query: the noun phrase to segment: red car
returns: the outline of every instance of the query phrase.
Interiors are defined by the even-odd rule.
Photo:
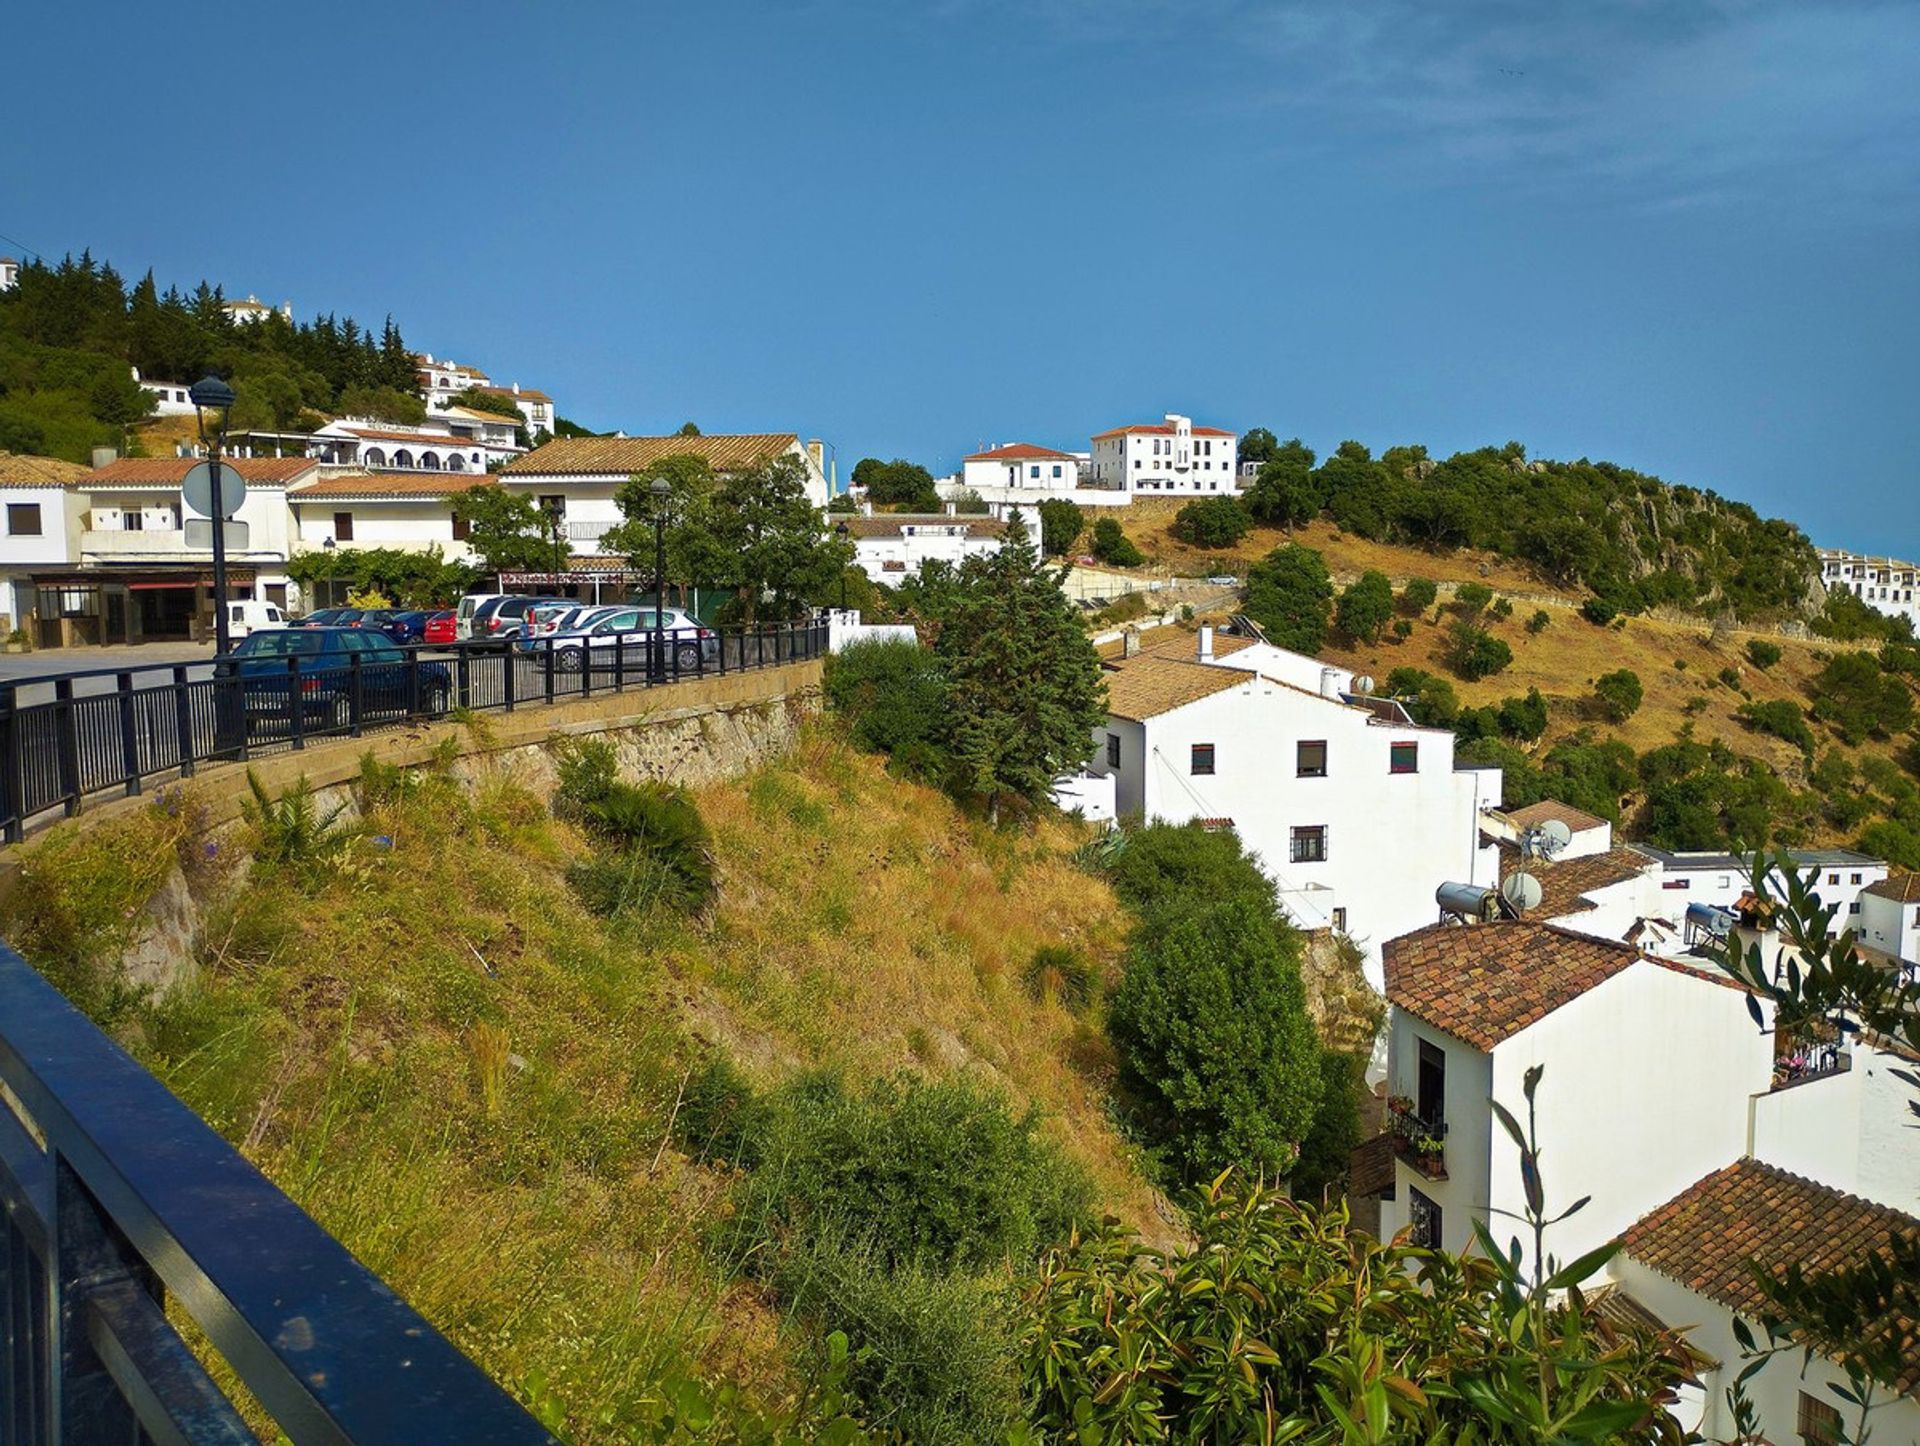
[[[456,614],[451,610],[440,610],[430,614],[423,624],[422,642],[428,644],[453,644],[456,640]]]

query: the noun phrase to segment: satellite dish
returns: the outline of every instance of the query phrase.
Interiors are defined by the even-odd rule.
[[[1548,819],[1540,825],[1540,833],[1544,850],[1550,858],[1563,850],[1572,842],[1572,830],[1564,821],[1557,819]]]
[[[1355,677],[1352,685],[1354,693],[1362,696],[1371,695],[1375,687],[1375,680],[1369,675],[1362,674]]]
[[[1523,914],[1538,906],[1543,896],[1542,887],[1538,880],[1529,874],[1517,872],[1508,876],[1501,884],[1501,895],[1517,913]]]

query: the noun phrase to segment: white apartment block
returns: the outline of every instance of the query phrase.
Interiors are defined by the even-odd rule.
[[[1201,630],[1198,636],[1141,650],[1111,663],[1107,724],[1095,734],[1098,750],[1089,770],[1114,777],[1120,816],[1232,827],[1276,884],[1283,907],[1301,928],[1344,932],[1362,946],[1369,976],[1379,988],[1381,943],[1436,918],[1435,889],[1446,880],[1494,883],[1498,850],[1480,831],[1481,813],[1501,801],[1499,769],[1455,766],[1453,733],[1413,724],[1398,703],[1357,691],[1353,674],[1281,648]]]
[[[970,557],[997,553],[1003,544],[1007,524],[998,518],[980,515],[882,513],[838,518],[832,525],[850,538],[855,546],[855,563],[875,582],[894,587],[917,573],[924,562],[935,561],[957,566]]]
[[[1236,434],[1220,428],[1194,426],[1189,417],[1169,412],[1162,423],[1125,426],[1093,436],[1089,481],[1090,486],[1151,495],[1234,493],[1238,487]]]
[[[420,390],[432,417],[449,407],[457,394],[474,389],[511,401],[520,413],[530,435],[537,430],[553,434],[557,413],[553,399],[543,391],[521,387],[517,382],[506,386],[497,386],[488,375],[479,369],[459,364],[448,358],[435,359],[430,353],[415,353],[415,359]]]
[[[518,446],[501,447],[478,436],[457,434],[450,425],[437,428],[403,426],[357,418],[336,419],[313,433],[307,448],[308,455],[330,470],[486,474],[491,463],[522,455]],[[475,424],[463,424],[468,432],[480,431]]]
[[[1875,557],[1841,550],[1821,549],[1819,555],[1822,581],[1827,589],[1849,592],[1870,608],[1888,616],[1903,617],[1920,629],[1920,571],[1914,564],[1885,557]]]
[[[287,492],[286,500],[291,513],[294,551],[364,547],[419,551],[437,548],[450,559],[470,558],[466,527],[452,516],[451,498],[470,487],[496,485],[491,478],[457,474],[403,474],[389,473],[347,473],[317,478]]]
[[[0,256],[0,293],[12,289],[18,284],[20,264],[15,258]]]
[[[1028,443],[1002,444],[964,458],[959,484],[984,496],[994,492],[1031,493],[1036,501],[1051,495],[1065,495],[1080,486],[1080,460],[1075,454]]]

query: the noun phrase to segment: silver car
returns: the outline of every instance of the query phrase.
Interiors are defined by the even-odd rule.
[[[683,610],[669,608],[658,614],[653,607],[614,608],[578,627],[563,629],[537,641],[536,652],[552,646],[557,664],[570,672],[579,669],[591,658],[594,671],[611,670],[615,665],[610,650],[623,645],[627,652],[622,661],[625,666],[643,666],[656,631],[667,647],[666,657],[675,671],[692,672],[719,661],[720,638]]]

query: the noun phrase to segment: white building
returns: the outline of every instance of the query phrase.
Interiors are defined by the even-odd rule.
[[[1688,903],[1700,903],[1730,910],[1750,887],[1747,872],[1751,861],[1732,854],[1705,852],[1671,852],[1648,845],[1634,845],[1635,849],[1660,864],[1659,888],[1669,902],[1668,913],[1683,916]],[[1886,862],[1848,849],[1797,849],[1784,851],[1801,877],[1809,880],[1825,903],[1837,906],[1839,927],[1857,925],[1863,888],[1882,882],[1889,874]]]
[[[1819,553],[1822,580],[1827,589],[1849,592],[1867,606],[1885,615],[1905,618],[1920,628],[1920,599],[1916,599],[1916,590],[1920,588],[1920,571],[1914,564],[1887,557],[1876,557],[1839,550],[1822,549]]]
[[[196,410],[191,400],[189,384],[179,382],[150,380],[142,377],[137,368],[131,368],[133,379],[141,388],[155,398],[153,415],[164,416],[193,415]]]
[[[497,485],[492,478],[450,473],[349,473],[317,478],[288,491],[286,500],[291,512],[294,551],[372,547],[422,552],[435,547],[451,559],[471,557],[465,526],[454,519],[449,505],[454,495],[471,487]]]
[[[420,391],[432,416],[452,405],[452,399],[463,391],[476,390],[510,400],[520,412],[529,433],[542,431],[552,435],[558,411],[552,398],[541,390],[521,387],[517,382],[506,386],[496,386],[489,375],[479,369],[459,364],[448,358],[435,359],[430,353],[416,353],[415,358]]]
[[[486,474],[490,463],[522,454],[516,445],[501,449],[493,443],[457,433],[450,428],[409,427],[354,418],[336,419],[312,433],[307,454],[332,470]]]
[[[1770,1089],[1774,1046],[1747,1013],[1747,994],[1722,975],[1646,956],[1631,945],[1585,936],[1549,923],[1517,921],[1473,925],[1435,924],[1388,941],[1384,953],[1389,1016],[1388,1077],[1397,1157],[1391,1198],[1382,1201],[1382,1236],[1412,1224],[1417,1241],[1465,1250],[1478,1217],[1503,1245],[1526,1210],[1518,1148],[1494,1119],[1489,1099],[1526,1120],[1523,1080],[1528,1068],[1546,1066],[1536,1101],[1550,1215],[1589,1194],[1590,1205],[1547,1231],[1547,1249],[1564,1263],[1616,1237],[1644,1213],[1747,1148],[1750,1097]]]
[[[1162,423],[1125,426],[1093,436],[1089,482],[1092,487],[1118,490],[1126,493],[1179,494],[1234,493],[1238,488],[1236,434],[1224,429],[1194,426],[1189,417],[1169,412]]]
[[[553,440],[508,464],[498,475],[513,490],[535,497],[544,507],[561,514],[573,556],[587,561],[598,557],[601,537],[625,520],[614,497],[629,477],[644,476],[659,462],[675,455],[699,455],[718,473],[736,472],[778,456],[796,456],[805,467],[807,497],[812,506],[825,507],[829,496],[820,443],[802,444],[796,433],[685,436],[568,438]]]
[[[1904,872],[1885,877],[1863,888],[1857,898],[1858,918],[1852,921],[1863,945],[1910,965],[1920,964],[1920,873]]]
[[[1920,1231],[1920,1219],[1758,1159],[1743,1158],[1712,1171],[1649,1212],[1625,1231],[1623,1251],[1608,1266],[1619,1287],[1647,1316],[1686,1330],[1687,1341],[1701,1359],[1700,1385],[1674,1413],[1710,1441],[1734,1440],[1738,1432],[1726,1399],[1728,1388],[1747,1363],[1733,1325],[1736,1316],[1747,1322],[1755,1338],[1766,1339],[1757,1323],[1766,1310],[1749,1261],[1775,1272],[1794,1264],[1813,1274],[1860,1265],[1893,1234]],[[1831,1389],[1848,1384],[1843,1371],[1824,1357],[1788,1354],[1763,1368],[1743,1386],[1758,1419],[1756,1441],[1823,1443],[1842,1440],[1842,1419],[1851,1432],[1859,1414]],[[1920,1355],[1910,1338],[1899,1389],[1878,1388],[1866,1424],[1873,1442],[1920,1442]]]
[[[556,408],[552,398],[545,391],[521,387],[517,382],[506,387],[486,386],[479,389],[489,394],[513,402],[523,416],[529,436],[542,432],[551,436],[554,431],[556,416]]]
[[[87,497],[73,485],[90,470],[85,466],[52,458],[0,452],[0,589],[0,636],[19,628],[38,644],[34,629],[39,603],[34,574],[62,568],[77,556]]]
[[[1080,464],[1075,454],[1028,443],[1000,444],[964,458],[960,484],[985,496],[988,491],[1002,490],[1031,493],[1036,500],[1071,492],[1080,485]]]
[[[1007,524],[998,518],[980,515],[882,513],[838,518],[833,524],[836,530],[843,528],[855,545],[855,562],[874,582],[894,586],[917,573],[922,563],[935,560],[957,566],[969,557],[996,553],[1003,544]]]
[[[259,322],[274,314],[274,308],[260,301],[257,296],[250,293],[244,301],[228,302],[223,303],[223,309],[234,324],[243,325]],[[292,322],[292,308],[290,302],[283,302],[279,310],[285,320]]]
[[[1116,777],[1116,804],[1122,817],[1231,826],[1276,884],[1286,912],[1303,928],[1343,931],[1363,947],[1370,979],[1379,987],[1381,943],[1435,918],[1434,890],[1444,881],[1495,882],[1496,849],[1480,835],[1480,813],[1501,801],[1499,769],[1455,766],[1453,733],[1414,725],[1397,702],[1357,692],[1353,674],[1286,650],[1201,630],[1198,636],[1146,648],[1110,664],[1108,713],[1091,770]]]
[[[0,256],[0,293],[11,289],[18,284],[20,265],[16,258]]]

